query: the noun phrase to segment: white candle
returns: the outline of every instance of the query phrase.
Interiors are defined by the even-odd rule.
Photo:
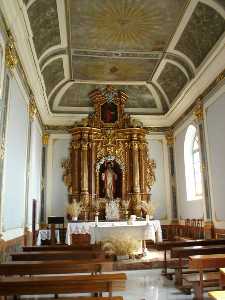
[[[95,223],[97,227],[98,224],[98,215],[95,215]]]

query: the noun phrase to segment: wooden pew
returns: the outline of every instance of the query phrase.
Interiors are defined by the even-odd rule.
[[[94,274],[100,273],[104,270],[108,271],[112,271],[113,267],[112,262],[104,261],[90,261],[85,263],[81,261],[75,260],[62,260],[56,261],[28,261],[27,262],[19,261],[4,263],[0,264],[0,276],[12,276],[17,275],[21,276],[28,275],[59,274],[85,273],[89,273]]]
[[[220,268],[220,285],[223,290],[225,286],[225,268]],[[225,264],[224,265],[225,267]]]
[[[182,274],[183,274],[182,270],[184,265],[183,260],[183,259],[188,257],[192,255],[203,254],[201,255],[212,254],[221,254],[225,253],[225,245],[209,245],[207,246],[200,246],[184,247],[172,248],[171,251],[171,258],[177,258],[179,259],[177,271],[175,275],[176,275],[176,279],[175,281],[178,286],[182,286]],[[187,271],[187,273],[193,273],[193,271]]]
[[[116,273],[112,274],[85,275],[67,276],[45,276],[23,277],[0,277],[0,295],[3,296],[35,295],[46,294],[56,294],[79,293],[89,293],[108,292],[110,297],[112,297],[112,292],[116,290],[117,291],[121,291],[125,289],[125,284],[127,277],[125,273]]]
[[[96,245],[86,245],[82,246],[76,245],[45,245],[43,246],[26,246],[22,247],[22,251],[25,252],[29,252],[46,251],[67,251],[80,250],[78,251],[85,250],[91,251],[94,250],[100,250],[100,247]]]
[[[60,300],[123,300],[123,297],[121,296],[105,297],[92,297],[86,296],[88,297],[81,296],[83,297],[78,297],[68,298],[70,297],[66,298],[61,298],[60,296]]]
[[[105,253],[101,250],[90,250],[92,251],[84,250],[74,250],[72,251],[47,251],[27,252],[21,252],[13,253],[12,252],[11,257],[13,261],[33,261],[54,260],[65,260],[78,259],[80,260],[85,259],[85,260],[98,258],[100,259],[104,259],[105,257]]]
[[[167,252],[168,251],[172,249],[172,248],[179,247],[199,246],[215,245],[219,245],[224,244],[225,246],[225,239],[197,239],[199,240],[195,240],[175,241],[168,241],[156,243],[156,249],[160,251],[164,251],[164,260],[163,262],[164,266],[162,274],[168,277],[168,279],[172,279],[172,275],[174,275],[174,273],[168,273]]]
[[[209,297],[215,300],[224,300],[225,298],[225,291],[212,291],[208,293]]]
[[[198,270],[199,274],[195,274],[199,276],[195,280],[190,279],[191,276],[188,275],[184,276],[184,280],[186,280],[186,282],[191,282],[194,288],[196,298],[200,300],[203,299],[203,291],[204,287],[213,286],[218,286],[219,282],[219,273],[217,272],[208,273],[204,273],[205,270],[210,268],[211,269],[215,269],[220,268],[220,267],[225,265],[225,255],[223,254],[214,254],[212,255],[198,255],[190,256],[189,259],[189,268]]]

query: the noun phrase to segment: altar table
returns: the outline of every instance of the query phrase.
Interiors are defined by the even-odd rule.
[[[106,240],[115,239],[121,239],[121,237],[132,238],[138,240],[151,240],[155,242],[159,242],[162,241],[162,233],[160,224],[160,220],[152,220],[147,223],[146,221],[136,221],[129,225],[127,221],[115,222],[99,222],[97,227],[95,222],[86,222],[68,223],[66,235],[66,244],[71,245],[71,234],[84,234],[88,233],[91,237],[91,244],[97,243],[97,242]]]

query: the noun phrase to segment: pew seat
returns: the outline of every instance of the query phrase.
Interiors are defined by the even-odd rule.
[[[88,293],[98,293],[107,292],[111,298],[112,296],[112,291],[121,291],[125,290],[125,284],[127,277],[125,273],[115,273],[111,274],[85,275],[44,276],[24,277],[0,277],[0,296],[11,296],[30,295],[53,294]]]
[[[123,300],[123,297],[121,296],[105,297],[87,297],[89,296],[85,297],[84,296],[80,297],[68,297],[64,298],[60,297],[59,300]]]
[[[214,299],[215,300],[224,300],[225,298],[225,291],[210,291],[208,294],[210,298]]]
[[[12,252],[11,257],[13,261],[29,261],[58,260],[66,260],[77,259],[82,260],[80,259],[88,260],[96,258],[99,258],[104,259],[105,255],[104,251],[100,250],[76,250],[68,251],[64,250],[66,251],[38,251],[32,252],[34,251],[20,252],[13,253]]]
[[[20,261],[4,263],[0,264],[0,276],[16,276],[14,275],[23,276],[28,275],[59,274],[87,273],[95,274],[100,273],[104,270],[108,271],[112,271],[113,267],[112,262],[106,261],[91,261],[87,262],[75,260],[58,260],[54,261],[28,261],[26,262]]]

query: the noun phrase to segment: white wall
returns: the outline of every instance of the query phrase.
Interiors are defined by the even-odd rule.
[[[208,151],[209,170],[210,180],[211,194],[213,214],[213,218],[215,222],[217,227],[225,227],[225,165],[225,100],[225,87],[222,92],[219,96],[215,95],[210,99],[209,103],[207,103],[205,112],[206,122],[205,122]]]
[[[155,173],[156,179],[151,191],[152,196],[151,197],[153,203],[156,208],[156,211],[154,216],[156,219],[160,219],[165,221],[171,219],[171,205],[169,181],[168,153],[165,137],[160,135],[158,136],[148,136],[149,152],[149,157],[155,161],[156,165]]]
[[[191,118],[175,131],[175,161],[176,177],[177,193],[178,215],[181,219],[192,218],[190,219],[197,218],[203,218],[204,212],[204,203],[203,199],[199,200],[187,201],[186,186],[185,172],[184,157],[184,143],[187,127],[193,122],[193,118]]]
[[[49,141],[47,162],[48,160],[47,171],[47,199],[46,203],[47,207],[47,217],[52,215],[56,216],[60,216],[65,215],[66,209],[68,202],[68,191],[63,181],[63,169],[61,165],[62,160],[69,158],[69,146],[71,138],[70,135],[51,135]]]
[[[26,167],[27,153],[28,131],[29,118],[28,111],[28,107],[20,90],[15,79],[11,79],[10,82],[9,92],[8,111],[6,131],[5,150],[4,172],[3,175],[3,190],[2,194],[3,200],[3,232],[11,229],[22,228],[24,224],[25,216],[25,204],[26,182]]]
[[[29,177],[29,183],[28,206],[28,225],[31,225],[32,221],[32,200],[35,199],[37,200],[37,223],[39,220],[40,209],[41,191],[42,169],[42,131],[39,123],[37,119],[36,119],[32,122],[31,131],[30,159],[30,163],[29,170],[30,168]]]

